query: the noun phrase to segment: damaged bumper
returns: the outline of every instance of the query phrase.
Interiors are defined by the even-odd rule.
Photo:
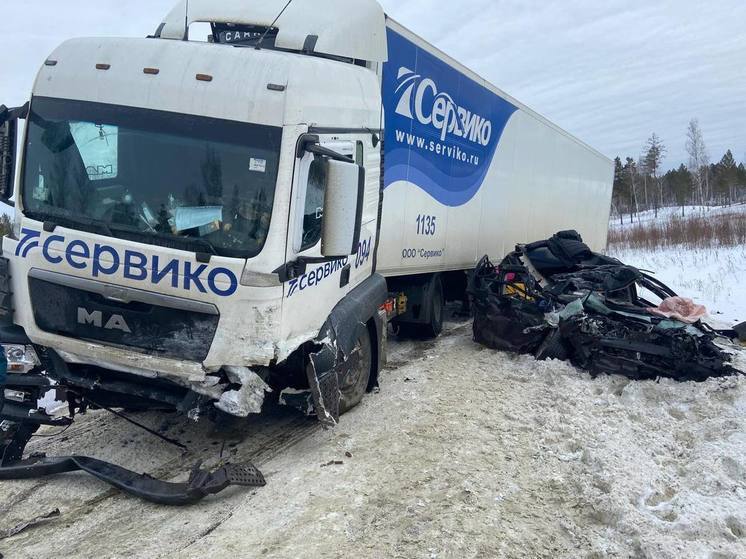
[[[21,459],[25,446],[32,436],[41,426],[66,427],[72,423],[71,419],[63,417],[54,417],[38,406],[38,402],[52,387],[52,383],[39,369],[38,356],[21,328],[4,326],[0,330],[0,340],[3,352],[0,366],[0,464],[7,464]]]
[[[5,381],[6,411],[13,421],[35,418],[39,424],[56,425],[35,404],[47,392],[53,389],[67,401],[72,412],[79,408],[82,413],[89,407],[106,407],[145,410],[167,410],[176,411],[195,419],[213,408],[238,417],[245,417],[260,412],[265,394],[272,391],[259,374],[247,367],[226,367],[213,374],[203,374],[198,381],[187,382],[182,378],[177,382],[170,375],[152,371],[126,371],[76,358],[67,353],[32,344],[21,327],[0,328],[0,341],[6,349],[9,361],[8,369],[19,373],[9,372]],[[21,413],[17,409],[21,403],[26,409]],[[15,360],[12,356],[12,351],[18,356]]]
[[[266,482],[261,472],[249,463],[238,465],[227,464],[213,471],[201,469],[198,464],[192,471],[189,480],[184,483],[176,483],[161,481],[144,474],[139,474],[113,464],[92,458],[79,456],[50,458],[38,457],[6,466],[0,467],[0,480],[13,480],[32,479],[70,472],[83,471],[127,494],[158,504],[170,506],[183,506],[195,504],[210,495],[217,494],[231,486],[260,487],[265,486]]]
[[[72,424],[75,410],[83,411],[86,405],[82,399],[69,401],[71,417],[56,417],[38,407],[38,402],[46,393],[55,388],[46,374],[48,368],[52,368],[59,376],[60,381],[68,383],[63,389],[70,391],[85,387],[89,396],[93,394],[104,399],[110,390],[119,404],[145,402],[155,405],[196,405],[197,395],[180,396],[162,387],[127,384],[120,380],[92,380],[71,371],[56,353],[33,347],[19,328],[2,328],[0,341],[10,340],[12,344],[4,344],[7,364],[0,363],[0,388],[3,397],[0,401],[0,480],[16,480],[29,479],[76,471],[83,471],[126,493],[157,504],[176,506],[190,505],[232,486],[260,487],[266,484],[263,475],[250,463],[236,465],[226,464],[212,471],[195,466],[187,482],[177,483],[161,481],[107,462],[83,456],[51,457],[36,456],[23,460],[24,448],[42,425],[64,428]],[[19,348],[32,348],[23,352]]]

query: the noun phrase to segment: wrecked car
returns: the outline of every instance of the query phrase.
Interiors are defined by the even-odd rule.
[[[610,257],[592,252],[576,231],[563,231],[546,240],[519,246],[496,267],[485,257],[472,275],[469,290],[475,316],[473,327],[475,341],[490,348],[534,356],[538,359],[565,359],[596,376],[602,374],[619,374],[635,380],[671,378],[681,381],[702,381],[708,378],[733,375],[739,372],[730,363],[727,343],[739,338],[737,330],[715,330],[701,320],[704,315],[702,308],[683,298],[651,275]]]

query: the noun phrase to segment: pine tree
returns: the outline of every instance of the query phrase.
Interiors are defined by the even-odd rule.
[[[658,136],[653,132],[647,142],[647,150],[644,159],[645,167],[648,173],[652,175],[657,192],[655,199],[655,216],[657,217],[659,206],[663,206],[663,188],[658,176],[662,162],[667,151],[665,146]]]
[[[744,163],[740,163],[738,167],[738,183],[740,188],[746,188],[746,167]]]
[[[622,165],[620,157],[617,156],[614,161],[614,178],[612,199],[615,206],[620,217],[620,223],[623,224],[624,207],[625,202],[628,198],[627,185],[624,175],[624,169]]]
[[[632,222],[633,214],[639,213],[639,203],[637,194],[638,170],[636,163],[631,157],[627,157],[623,170],[626,183],[626,188],[629,194],[629,202],[630,218]]]
[[[681,208],[683,218],[685,213],[685,205],[690,198],[692,193],[693,181],[692,173],[682,164],[678,169],[669,171],[665,176],[665,180],[669,188],[672,192],[677,203]]]
[[[732,153],[729,149],[719,163],[715,167],[715,187],[722,200],[727,197],[728,206],[733,203],[738,182],[738,168]]]

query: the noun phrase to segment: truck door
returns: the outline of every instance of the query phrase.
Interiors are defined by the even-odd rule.
[[[335,306],[350,290],[350,278],[355,256],[342,260],[308,264],[305,273],[286,282],[285,287],[283,311],[284,339],[291,340],[301,337],[308,337],[309,332],[318,332]],[[320,157],[306,152],[302,158],[296,159],[287,248],[286,261],[293,262],[301,258],[322,260],[321,239],[326,177],[324,176],[326,167]],[[334,141],[326,142],[322,140],[321,145],[343,155],[355,158],[355,141]]]

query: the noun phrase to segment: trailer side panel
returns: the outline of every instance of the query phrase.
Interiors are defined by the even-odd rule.
[[[473,268],[484,253],[498,259],[518,243],[544,238],[561,229],[578,229],[594,250],[605,247],[613,174],[611,161],[480,78],[391,20],[387,24],[389,61],[383,65],[382,88],[385,113],[385,196],[378,270],[389,277]]]

